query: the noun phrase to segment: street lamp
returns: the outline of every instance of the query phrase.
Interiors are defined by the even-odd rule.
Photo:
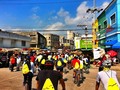
[[[96,9],[98,8],[90,9],[91,8],[87,9],[87,11],[85,12],[89,13],[89,12],[93,13],[98,12],[98,13],[104,9]]]

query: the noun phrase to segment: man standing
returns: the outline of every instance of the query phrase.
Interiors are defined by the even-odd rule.
[[[37,90],[58,90],[58,81],[60,81],[60,83],[62,86],[62,90],[67,90],[65,89],[65,85],[62,75],[57,71],[52,70],[54,69],[54,63],[53,62],[49,60],[50,61],[46,61],[44,65],[44,69],[40,71],[39,72],[36,78],[37,82]]]
[[[120,85],[117,78],[117,74],[116,71],[110,70],[111,64],[111,60],[104,60],[103,64],[102,62],[103,68],[103,70],[99,72],[98,73],[96,80],[96,83],[95,90],[99,90],[100,80],[103,84],[104,88],[104,90],[119,90],[120,89]]]

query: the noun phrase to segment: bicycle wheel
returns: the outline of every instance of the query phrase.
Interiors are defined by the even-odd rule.
[[[27,82],[25,85],[25,90],[29,90],[29,87]]]

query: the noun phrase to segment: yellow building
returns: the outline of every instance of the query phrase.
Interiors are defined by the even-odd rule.
[[[98,45],[97,33],[98,31],[98,20],[94,20],[96,21],[92,24],[92,34],[93,36],[92,41],[93,45],[92,45],[94,50],[96,47],[97,49]]]

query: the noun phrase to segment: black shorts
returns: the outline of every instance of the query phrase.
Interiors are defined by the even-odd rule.
[[[61,66],[57,67],[56,66],[57,71],[59,71],[63,72],[63,67]]]

